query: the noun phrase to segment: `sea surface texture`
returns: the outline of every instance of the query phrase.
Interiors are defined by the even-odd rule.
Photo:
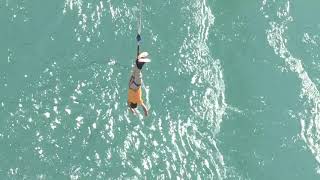
[[[113,179],[202,179],[225,180],[320,180],[320,0],[0,0],[0,179],[52,180]],[[127,107],[128,82],[136,55],[136,34],[141,17],[141,50],[149,52],[152,62],[143,66],[143,99],[149,110],[149,116],[145,118],[140,107],[137,115],[130,114]]]

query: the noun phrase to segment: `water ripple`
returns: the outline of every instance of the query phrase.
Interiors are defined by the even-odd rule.
[[[101,22],[104,14],[105,14],[105,10],[103,1],[100,1],[96,3],[86,2],[81,1],[83,0],[66,0],[65,3],[63,11],[64,14],[67,14],[68,11],[76,11],[77,9],[78,23],[78,27],[75,28],[74,31],[76,35],[77,40],[80,41],[84,40],[88,42],[91,42],[92,38],[95,37],[100,37],[101,34],[100,29]]]
[[[21,171],[25,178],[34,179],[63,179],[67,177],[71,179],[98,179],[115,178],[122,179],[126,178],[133,179],[153,178],[164,179],[226,179],[226,169],[223,158],[218,146],[216,136],[220,129],[226,106],[224,94],[225,88],[222,69],[219,60],[212,57],[207,44],[210,30],[214,22],[214,16],[210,8],[205,0],[185,1],[181,12],[185,15],[186,26],[181,30],[187,34],[181,43],[178,62],[179,68],[174,72],[177,77],[187,78],[187,89],[181,88],[171,84],[160,93],[160,99],[164,104],[168,102],[169,107],[161,109],[154,105],[149,118],[145,119],[134,118],[127,110],[125,103],[127,90],[127,69],[119,69],[118,59],[109,58],[101,63],[90,63],[87,51],[80,51],[71,55],[71,62],[54,62],[50,61],[41,73],[39,78],[22,91],[14,108],[7,109],[9,116],[0,135],[3,141],[11,143],[4,149],[16,149],[10,158],[21,157],[12,160],[19,166],[3,170],[15,177]],[[65,17],[75,12],[74,20],[78,22],[74,30],[77,40],[89,42],[100,35],[103,18],[108,16],[115,28],[115,35],[129,35],[135,21],[136,5],[132,5],[113,1],[85,2],[81,0],[66,0],[63,13]],[[169,95],[176,97],[175,93],[186,94],[175,98],[179,101],[170,100]],[[155,43],[158,35],[149,30]],[[5,168],[10,166],[10,159],[3,162]],[[2,106],[7,106],[5,101]],[[110,14],[105,13],[108,9]]]
[[[269,22],[271,28],[266,31],[268,41],[270,45],[274,50],[275,54],[279,55],[283,59],[285,60],[286,65],[291,71],[296,73],[301,82],[302,88],[300,98],[305,101],[304,105],[306,109],[302,112],[300,112],[296,115],[300,118],[301,130],[300,136],[305,142],[311,151],[314,155],[319,165],[320,163],[320,146],[319,142],[320,138],[320,126],[319,128],[320,120],[320,94],[318,89],[315,83],[310,78],[308,73],[305,69],[301,59],[295,58],[291,53],[287,47],[288,40],[285,34],[288,28],[288,24],[295,19],[290,15],[290,1],[285,1],[276,11],[276,16],[278,17],[278,21],[273,21]],[[266,18],[270,16],[269,12],[274,3],[268,3],[264,0],[263,5],[261,9]],[[310,41],[311,43],[315,43],[305,33],[305,41]]]
[[[187,146],[183,143],[184,150],[190,154],[194,154],[196,159],[194,159],[197,163],[193,165],[191,171],[193,169],[198,172],[196,177],[208,177],[222,179],[226,178],[226,168],[224,164],[223,157],[218,148],[215,141],[215,136],[219,131],[226,106],[224,94],[225,89],[221,67],[219,60],[211,57],[207,42],[210,29],[214,22],[214,17],[206,1],[195,1],[183,8],[183,13],[193,12],[192,15],[186,15],[189,22],[186,26],[187,36],[184,40],[179,52],[180,54],[179,67],[177,71],[180,75],[191,75],[190,85],[188,93],[190,107],[192,114],[188,118],[186,129],[191,126],[191,131],[187,131],[188,136],[186,137]]]

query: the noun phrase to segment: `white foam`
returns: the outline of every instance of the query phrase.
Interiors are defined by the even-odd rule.
[[[50,114],[51,113],[47,112],[45,114],[44,112],[44,116],[47,118],[50,118]]]
[[[71,109],[65,108],[65,113],[66,111],[69,116],[71,113]]]
[[[293,21],[293,17],[289,13],[290,7],[290,3],[291,2],[287,1],[286,7],[280,8],[277,12],[278,17],[280,18],[281,22],[270,22],[271,29],[267,30],[267,39],[270,45],[274,50],[275,54],[279,55],[285,61],[286,65],[292,72],[296,73],[301,81],[302,88],[300,97],[306,100],[307,107],[303,112],[297,113],[300,119],[301,131],[301,137],[306,143],[320,165],[320,144],[318,143],[320,139],[318,135],[320,131],[319,125],[320,121],[319,113],[320,109],[319,105],[320,103],[320,94],[315,83],[311,79],[306,71],[303,66],[302,60],[295,58],[287,48],[287,40],[284,34],[288,28],[287,24]],[[305,41],[308,40],[308,34],[304,34]],[[312,109],[308,109],[310,104],[311,108]]]
[[[54,105],[53,110],[56,114],[58,114],[58,110],[57,106],[55,106]]]
[[[78,116],[76,119],[76,121],[82,121],[84,118],[82,116]]]
[[[154,146],[157,147],[159,145],[157,141],[154,140],[153,143]]]
[[[58,101],[55,97],[54,100],[54,104],[58,104]]]
[[[209,171],[210,176],[214,176],[218,179],[222,179],[226,178],[226,173],[227,169],[224,164],[223,158],[217,158],[223,156],[216,145],[213,151],[205,151],[207,143],[213,144],[216,134],[220,132],[220,125],[223,119],[227,105],[225,101],[225,87],[221,64],[219,59],[214,59],[211,55],[210,49],[208,45],[209,35],[210,30],[215,21],[215,17],[212,12],[210,7],[206,1],[192,1],[184,8],[182,8],[182,12],[188,16],[191,12],[192,16],[188,18],[189,22],[180,28],[188,33],[180,46],[178,60],[179,65],[175,70],[178,75],[182,76],[186,75],[191,76],[190,83],[191,87],[197,87],[187,91],[189,94],[184,93],[183,97],[184,97],[188,100],[191,114],[188,118],[188,122],[186,125],[185,123],[179,122],[178,128],[174,125],[170,125],[171,144],[174,144],[176,154],[173,157],[184,163],[185,157],[188,153],[187,146],[196,154],[198,154],[202,157],[207,157],[208,164],[216,164],[215,171]],[[203,122],[206,122],[206,127],[209,131],[207,137],[198,138],[195,136],[185,137],[187,133],[186,126],[190,126],[190,123],[196,126],[203,126]],[[205,158],[200,159],[205,163]],[[195,130],[194,134],[200,134]],[[181,142],[181,146],[176,144]],[[207,138],[208,142],[203,140]],[[198,170],[197,166],[194,170]]]
[[[83,123],[83,119],[85,119],[81,116],[79,116],[76,118],[77,124],[76,122],[77,128],[80,128]]]
[[[50,123],[51,130],[52,128],[53,130],[57,127],[54,123]]]

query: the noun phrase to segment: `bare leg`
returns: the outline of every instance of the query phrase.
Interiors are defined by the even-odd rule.
[[[141,104],[141,105],[144,111],[145,116],[148,116],[148,111],[144,103]]]

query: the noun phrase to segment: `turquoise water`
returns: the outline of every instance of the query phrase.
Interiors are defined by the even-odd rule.
[[[143,75],[145,84],[143,94],[150,113],[148,117],[143,117],[142,108],[137,116],[130,114],[126,107],[128,82],[136,48],[135,40],[139,10],[139,1],[104,1],[60,0],[50,1],[0,0],[0,173],[0,179],[222,179],[251,179],[268,180],[272,179],[315,180],[320,178],[320,95],[319,91],[320,77],[319,49],[320,39],[319,1],[275,1],[269,0],[249,1],[221,0],[143,1],[142,16],[142,49],[150,53],[152,62],[144,66]]]

